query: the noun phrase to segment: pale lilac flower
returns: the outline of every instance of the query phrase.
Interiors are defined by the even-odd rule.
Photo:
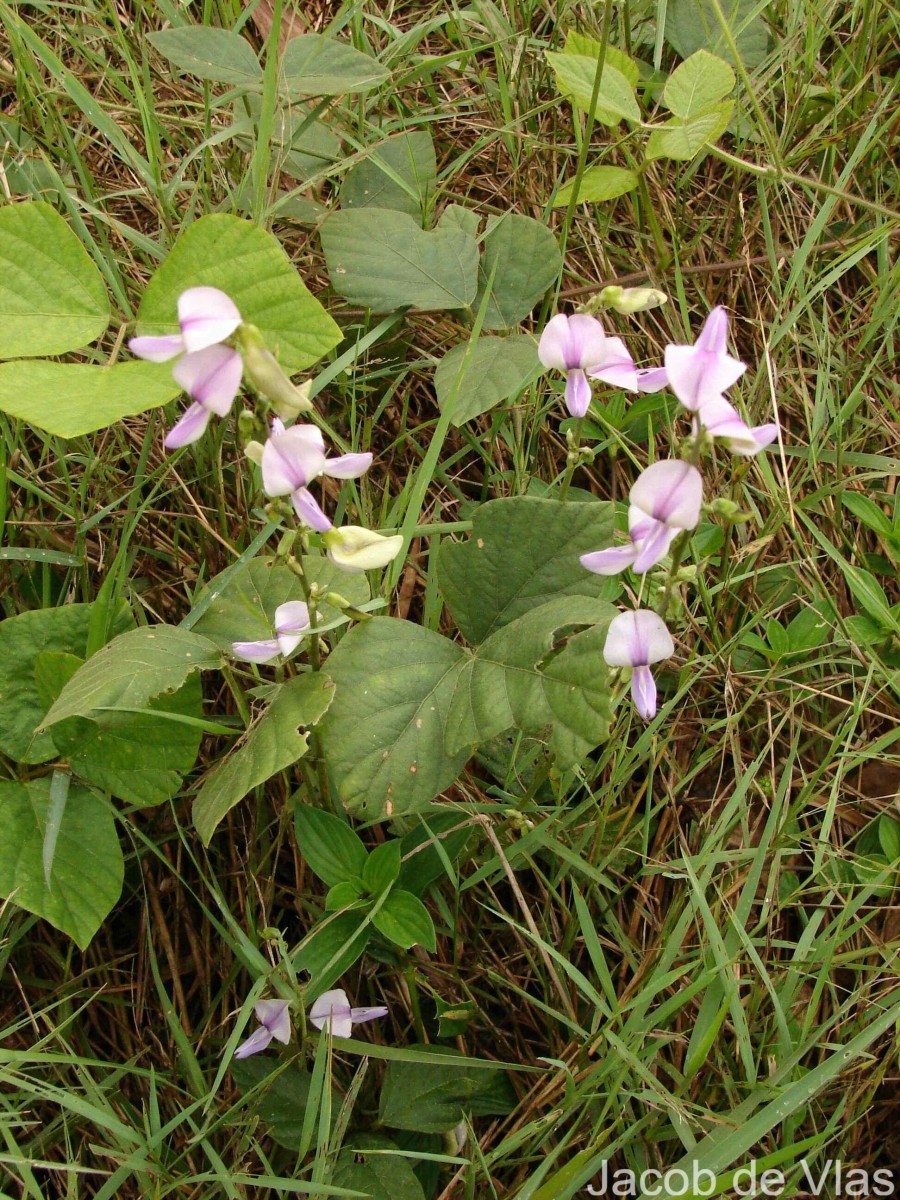
[[[173,377],[194,401],[166,437],[165,446],[169,449],[178,448],[197,441],[205,431],[212,415],[223,417],[228,414],[240,387],[242,372],[242,361],[239,352],[223,345],[213,345],[199,351],[186,354],[172,368]]]
[[[608,336],[606,339],[602,359],[587,370],[588,377],[597,378],[613,386],[632,392],[639,391],[638,374],[632,358],[621,338]]]
[[[606,663],[613,667],[628,667],[632,668],[631,693],[638,712],[646,721],[655,716],[657,709],[657,692],[650,665],[670,657],[674,652],[674,645],[670,634],[661,617],[653,611],[641,609],[619,614],[610,623],[603,652]]]
[[[285,1045],[290,1041],[291,1028],[287,1001],[280,1000],[264,1000],[255,1003],[254,1012],[260,1025],[251,1036],[238,1046],[234,1053],[235,1059],[243,1059],[266,1049],[273,1039]]]
[[[735,408],[722,396],[703,404],[696,415],[700,423],[710,436],[723,440],[731,451],[737,455],[753,457],[777,438],[777,426],[771,423],[751,428],[744,422]]]
[[[719,399],[724,391],[738,380],[747,366],[727,353],[728,314],[720,305],[711,311],[694,345],[668,345],[665,352],[665,370],[668,382],[678,399],[688,410],[695,412],[706,404]]]
[[[281,605],[276,609],[274,618],[275,638],[249,642],[233,642],[232,647],[233,652],[238,658],[257,663],[267,663],[279,655],[286,658],[296,649],[305,634],[311,627],[310,615],[307,605],[300,601],[291,601]]]
[[[310,424],[296,424],[286,430],[282,421],[276,418],[272,423],[272,432],[263,449],[261,463],[264,490],[269,497],[290,496],[297,516],[302,522],[318,532],[327,532],[333,526],[308,489],[308,484],[321,475],[342,479],[357,478],[370,468],[373,458],[371,453],[347,454],[330,459],[326,457],[324,440],[318,428]]]
[[[217,288],[202,286],[185,290],[178,298],[177,309],[181,334],[155,337],[143,336],[130,339],[129,348],[137,357],[156,362],[165,362],[185,352],[193,353],[222,342],[234,332],[242,322],[241,315],[231,298]]]
[[[615,575],[630,565],[639,574],[644,573],[664,558],[679,531],[695,528],[699,520],[703,487],[701,473],[689,463],[679,460],[663,460],[645,469],[632,486],[628,516],[631,546],[614,547],[581,555],[580,560],[584,567],[600,575]]]
[[[388,1010],[386,1006],[370,1007],[351,1007],[346,994],[342,989],[324,992],[313,1004],[309,1014],[311,1023],[319,1030],[326,1029],[335,1037],[348,1038],[352,1035],[352,1025],[387,1016]]]
[[[607,338],[600,322],[594,317],[584,314],[567,315],[559,314],[550,320],[544,329],[538,347],[539,359],[545,367],[563,370],[566,375],[565,401],[571,416],[580,418],[586,415],[591,400],[591,388],[588,375],[630,390],[636,390],[636,385],[634,364],[620,338]]]
[[[641,368],[636,371],[636,384],[638,392],[647,393],[655,393],[660,391],[668,385],[668,378],[664,366],[652,368]]]

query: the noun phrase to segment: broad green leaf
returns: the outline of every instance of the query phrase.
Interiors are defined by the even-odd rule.
[[[223,587],[221,580],[225,574],[214,577],[197,598],[199,605],[213,592],[216,596],[192,628],[210,640],[230,655],[234,641],[264,640],[273,637],[274,613],[279,606],[289,601],[303,601],[305,597],[299,578],[284,564],[271,557],[256,557],[232,574]],[[322,593],[335,591],[355,606],[363,605],[371,596],[365,574],[354,575],[340,569],[326,557],[303,556],[302,565],[309,582],[316,584]],[[341,616],[339,610],[321,600],[317,604],[319,625],[324,625]]]
[[[705,49],[730,62],[734,61],[728,41],[723,31],[714,0],[668,0],[666,11],[665,37],[683,59],[688,59],[696,50]],[[764,60],[768,52],[769,36],[766,25],[758,11],[760,6],[757,0],[720,0],[719,5],[736,44],[739,55],[746,67],[754,68]]]
[[[344,820],[331,813],[305,805],[299,805],[295,811],[295,829],[298,848],[314,874],[330,887],[346,882],[355,877],[361,877],[367,858],[367,851],[362,841]]]
[[[331,1180],[333,1186],[354,1190],[363,1194],[370,1200],[425,1200],[425,1195],[409,1158],[388,1152],[396,1147],[391,1140],[380,1135],[362,1134],[348,1140],[338,1157]],[[367,1156],[366,1150],[376,1151]]]
[[[444,729],[455,677],[466,655],[449,640],[411,622],[378,616],[351,628],[327,660],[327,669],[337,685],[335,699],[319,730],[327,762],[343,803],[352,812],[373,821],[418,811],[453,782],[467,761],[467,751],[448,756],[444,750]]]
[[[181,291],[199,285],[218,287],[232,297],[244,319],[260,329],[269,349],[277,354],[282,365],[290,372],[299,371],[317,361],[341,340],[341,330],[308,290],[281,244],[271,233],[249,221],[223,212],[200,217],[179,236],[170,252],[147,285],[138,315],[140,334],[158,335],[178,332],[176,304]]]
[[[169,29],[149,34],[146,39],[177,68],[205,80],[244,87],[254,87],[262,84],[262,71],[256,54],[249,42],[241,34],[218,28],[195,25]]]
[[[384,842],[374,848],[369,854],[363,868],[362,879],[368,893],[371,897],[376,897],[391,887],[398,877],[400,870],[401,847],[399,840],[393,839]]]
[[[370,902],[367,896],[367,891],[361,879],[356,878],[335,884],[330,888],[326,896],[325,903],[326,912],[336,911],[352,907],[370,907]]]
[[[667,108],[677,117],[688,120],[700,114],[731,92],[735,84],[734,73],[726,61],[700,48],[674,71],[667,81],[662,94],[662,99]]]
[[[345,209],[331,215],[321,227],[322,244],[332,285],[337,292],[349,301],[379,312],[386,312],[401,307],[411,307],[423,311],[466,308],[474,302],[478,288],[478,248],[475,239],[463,231],[444,227],[425,232],[409,214],[382,209]]]
[[[389,940],[402,948],[407,949],[418,944],[433,954],[436,947],[434,924],[423,903],[414,895],[401,889],[393,889],[382,904],[373,914],[372,922],[376,929]]]
[[[867,526],[884,538],[891,538],[895,531],[892,523],[878,503],[868,497],[856,492],[845,492],[841,498],[842,505]]]
[[[636,101],[634,87],[627,76],[609,61],[604,61],[594,116],[602,124],[617,125],[622,119],[638,123],[640,119],[640,110]],[[577,107],[586,112],[590,110],[596,72],[597,62],[596,57],[548,51],[546,56],[554,71],[558,89]]]
[[[575,764],[607,737],[610,718],[609,681],[602,654],[606,628],[617,610],[606,603],[582,596],[564,596],[534,609],[499,630],[481,644],[456,677],[456,686],[446,724],[445,747],[449,754],[492,738],[509,729],[537,733],[548,727],[557,732],[553,750],[560,752],[565,768]],[[570,634],[580,626],[589,626],[587,643],[574,638],[558,653],[553,655],[563,634]]]
[[[181,394],[182,389],[172,378],[171,365],[134,361],[118,362],[108,366],[35,360],[21,360],[0,364],[0,410],[55,435],[68,438],[83,435],[114,424],[125,418],[166,404]]]
[[[331,917],[317,926],[294,957],[295,969],[306,971],[310,977],[306,989],[306,999],[311,1003],[321,994],[331,988],[353,965],[362,956],[371,931],[365,912],[354,911],[344,913]]]
[[[46,678],[46,667],[41,668],[42,655],[55,656],[45,666],[53,665],[57,671],[71,671],[72,663],[65,664],[59,656],[78,659],[74,665],[79,666],[86,654],[93,605],[68,604],[57,607],[24,612],[0,623],[0,750],[14,760],[31,764],[43,762],[56,756],[57,750],[51,734],[35,730],[58,693]],[[123,607],[117,612],[113,629],[117,633],[129,627],[132,620],[127,608]]]
[[[40,200],[0,206],[0,358],[59,355],[81,348],[98,338],[107,328],[111,309],[102,275],[73,231],[52,206]]]
[[[635,171],[614,166],[599,165],[588,168],[583,174],[578,191],[578,202],[605,202],[626,194],[638,187],[639,177]],[[576,182],[574,178],[565,183],[557,192],[553,202],[555,207],[567,206],[570,202]]]
[[[299,105],[284,105],[276,108],[270,142],[273,149],[273,157],[277,157],[277,168],[294,179],[304,182],[318,172],[331,166],[341,158],[341,141],[323,121],[313,119],[307,106]],[[256,143],[262,103],[260,95],[249,93],[236,100],[234,134],[236,143],[251,153]]]
[[[878,820],[878,835],[880,847],[888,862],[893,863],[900,859],[900,823],[887,813],[883,813]]]
[[[230,1068],[241,1094],[246,1095],[257,1087],[262,1087],[260,1094],[252,1100],[247,1110],[260,1118],[267,1132],[279,1146],[296,1151],[301,1147],[303,1125],[310,1097],[311,1075],[295,1063],[284,1064],[270,1055],[232,1060]],[[332,1101],[332,1120],[336,1119],[340,1107]]]
[[[607,44],[603,61],[618,69],[626,78],[633,88],[637,88],[640,78],[639,63],[613,45]],[[601,50],[601,42],[587,35],[571,30],[567,33],[563,53],[571,55],[584,56],[597,60]]]
[[[50,803],[51,778],[47,776],[24,783],[0,781],[0,890],[0,897],[12,897],[14,904],[45,919],[72,938],[84,950],[120,896],[123,879],[124,863],[113,816],[107,806],[93,791],[74,783],[70,785],[56,838],[49,884],[44,879],[43,850]]]
[[[457,1063],[440,1062],[443,1052],[454,1056],[456,1052],[445,1047],[412,1047],[426,1051],[433,1062],[390,1061],[386,1068],[380,1097],[379,1120],[392,1128],[439,1133],[453,1129],[465,1115],[506,1115],[516,1104],[515,1095],[503,1070],[485,1068],[484,1063],[468,1068]]]
[[[477,238],[482,219],[477,213],[458,204],[450,203],[443,210],[436,224],[436,229],[444,231],[460,231],[467,234],[473,238]]]
[[[842,570],[848,586],[857,603],[861,605],[865,612],[884,629],[900,635],[900,622],[894,614],[883,589],[873,574],[865,569],[856,567],[844,562]]]
[[[484,329],[502,329],[516,325],[528,316],[550,287],[555,284],[562,266],[562,259],[555,236],[546,226],[531,218],[517,214],[507,214],[488,223],[483,242],[483,252],[478,271],[478,292],[473,307],[479,310],[488,285],[492,283],[483,323]]]
[[[398,883],[403,889],[420,896],[434,883],[445,878],[452,866],[462,853],[473,832],[473,827],[461,812],[443,812],[424,815],[417,826],[402,838],[401,847],[403,859]]]
[[[294,37],[288,42],[281,65],[283,87],[290,95],[309,96],[328,96],[367,91],[378,86],[390,78],[390,72],[374,59],[349,45],[320,34],[313,33]]]
[[[645,153],[648,160],[663,158],[686,161],[690,160],[706,145],[716,141],[727,128],[734,105],[731,100],[711,106],[703,112],[687,121],[675,117],[653,131],[648,139]]]
[[[128,631],[116,637],[87,661],[65,686],[44,719],[42,729],[74,716],[91,716],[96,710],[142,708],[158,696],[175,691],[196,671],[219,668],[222,659],[213,643],[197,634],[172,626],[158,625]]]
[[[488,336],[479,338],[472,344],[465,342],[455,347],[446,354],[436,368],[434,382],[438,403],[442,410],[452,403],[452,422],[456,427],[473,419],[523,390],[539,367],[535,340],[531,336],[514,334],[507,337]]]
[[[347,172],[340,191],[341,208],[375,208],[406,212],[421,225],[423,214],[427,212],[437,175],[436,156],[432,137],[427,131],[409,131],[392,137],[368,149],[364,158]]]
[[[498,629],[534,608],[560,596],[573,595],[599,598],[607,593],[608,581],[582,568],[578,555],[611,545],[613,532],[613,506],[599,501],[562,501],[530,497],[511,497],[488,502],[474,510],[472,532],[467,541],[456,543],[446,540],[442,543],[438,563],[438,577],[444,597],[461,632],[470,643],[478,643]]]
[[[174,693],[152,701],[146,713],[93,713],[93,719],[74,717],[53,726],[53,740],[75,774],[87,781],[129,803],[144,806],[159,804],[175,796],[181,787],[182,777],[195,764],[203,731],[194,724],[153,715],[153,711],[197,719],[202,716],[202,693],[199,676],[194,676]]]
[[[300,727],[309,728],[316,724],[331,702],[334,692],[330,679],[322,673],[310,673],[291,678],[279,687],[271,701],[251,726],[240,742],[207,775],[195,799],[192,812],[193,822],[204,844],[208,845],[216,828],[230,810],[255,788],[305,755],[308,748],[308,736],[299,732]]]

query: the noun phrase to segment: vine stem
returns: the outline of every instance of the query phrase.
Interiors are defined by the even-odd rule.
[[[569,490],[577,466],[584,422],[584,417],[576,418],[576,423],[572,437],[572,444],[569,449],[566,471],[560,491],[559,501],[564,501]]]

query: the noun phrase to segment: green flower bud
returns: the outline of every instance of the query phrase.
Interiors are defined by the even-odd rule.
[[[300,387],[294,385],[270,351],[253,340],[244,348],[244,367],[245,373],[255,388],[269,400],[277,416],[283,420],[289,420],[313,409],[309,395],[311,384],[310,380]]]
[[[644,287],[640,288],[626,288],[616,285],[611,285],[602,289],[598,297],[600,304],[609,307],[622,314],[631,314],[661,306],[668,302],[668,296],[663,292],[657,289]]]

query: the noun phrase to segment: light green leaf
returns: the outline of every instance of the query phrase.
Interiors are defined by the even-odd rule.
[[[900,635],[900,622],[894,614],[884,591],[873,574],[865,569],[856,567],[848,563],[844,563],[842,569],[849,588],[855,599],[870,617],[884,629]]]
[[[432,137],[427,131],[409,131],[390,138],[368,149],[365,158],[348,171],[341,186],[340,201],[342,208],[375,208],[406,212],[421,225],[423,214],[427,212],[437,175],[436,156]]]
[[[674,71],[667,81],[661,97],[664,103],[675,116],[688,120],[700,114],[731,92],[735,84],[734,73],[726,61],[700,48]]]
[[[262,71],[256,54],[249,42],[238,33],[218,28],[195,25],[169,29],[148,34],[147,40],[177,68],[205,80],[244,87],[260,86],[262,79]]]
[[[55,435],[66,438],[83,435],[114,424],[126,417],[162,406],[181,394],[181,388],[172,378],[171,365],[134,361],[118,362],[108,366],[74,363],[61,363],[39,360],[21,360],[0,364],[0,410]]]
[[[408,306],[423,311],[466,308],[475,300],[478,287],[478,248],[475,239],[463,231],[444,227],[426,232],[407,214],[384,209],[342,210],[330,216],[321,227],[322,244],[332,285],[337,292],[351,302],[381,313]]]
[[[602,502],[561,501],[531,497],[511,497],[488,502],[474,510],[472,534],[467,541],[456,543],[446,540],[442,543],[438,563],[438,580],[460,630],[469,642],[476,643],[534,608],[560,596],[573,595],[599,598],[608,593],[608,581],[584,569],[579,562],[579,554],[611,545],[613,530],[613,506]]]
[[[552,232],[537,220],[517,214],[508,214],[489,221],[483,241],[483,252],[478,271],[478,292],[473,307],[479,310],[489,283],[493,280],[483,323],[484,329],[500,329],[514,326],[527,317],[557,279],[562,266],[562,259],[556,239]]]
[[[424,1192],[409,1159],[389,1152],[397,1146],[382,1135],[363,1134],[349,1139],[339,1155],[331,1180],[334,1186],[357,1191],[371,1200],[425,1200]],[[367,1157],[366,1150],[375,1151]]]
[[[270,351],[276,352],[283,367],[291,373],[311,365],[341,341],[341,330],[306,287],[279,241],[270,233],[250,221],[228,214],[220,213],[200,217],[178,237],[170,253],[147,285],[138,315],[140,334],[158,335],[177,332],[176,302],[181,292],[196,285],[213,286],[226,292],[234,300],[244,320],[259,327]]]
[[[455,1056],[456,1052],[448,1047],[411,1047],[426,1052],[431,1061],[389,1061],[385,1072],[380,1097],[379,1120],[392,1128],[437,1133],[446,1132],[458,1125],[464,1115],[505,1115],[515,1106],[515,1095],[504,1072],[487,1068],[483,1060],[469,1068],[456,1062],[440,1062],[443,1053]]]
[[[281,65],[283,86],[289,94],[303,96],[327,96],[368,91],[390,78],[390,73],[379,62],[349,45],[319,34],[307,34],[292,38],[286,47]]]
[[[98,338],[108,326],[110,313],[109,299],[102,276],[75,233],[50,205],[40,200],[0,207],[0,358],[59,355],[81,348]]]
[[[583,174],[578,191],[578,202],[604,202],[616,198],[633,190],[638,186],[639,176],[635,171],[614,166],[599,165],[588,168]],[[557,192],[553,207],[568,206],[577,180],[573,178],[565,183]]]
[[[669,0],[666,12],[665,37],[682,58],[686,59],[699,49],[704,49],[733,63],[733,57],[719,18],[714,0]],[[720,0],[720,7],[733,36],[741,59],[746,67],[754,68],[764,60],[768,52],[769,34],[765,23],[757,11],[759,5],[756,0]]]
[[[687,121],[675,117],[653,131],[648,139],[645,153],[648,160],[663,158],[686,161],[691,159],[706,145],[716,141],[727,128],[734,106],[733,101],[727,101],[712,106],[703,112]]]
[[[48,887],[44,877],[43,850],[50,805],[51,780],[49,776],[22,784],[0,780],[0,888],[0,897],[12,897],[14,904],[45,919],[72,938],[84,950],[121,894],[124,866],[114,820],[106,804],[90,790],[72,783],[59,824]]]
[[[610,715],[608,671],[601,656],[605,631],[616,610],[604,602],[581,596],[560,597],[536,608],[502,628],[482,643],[458,674],[446,725],[445,748],[450,753],[485,742],[510,728],[535,734],[548,727],[559,730],[555,744],[565,760],[565,766],[571,766],[607,737]],[[580,626],[597,627],[586,645],[575,637],[559,654],[553,655],[563,633],[570,633]]]
[[[477,238],[482,219],[477,213],[458,204],[450,203],[443,210],[436,224],[436,228],[443,231],[460,231],[467,234],[473,238]]]
[[[531,336],[514,334],[507,337],[488,336],[479,338],[473,345],[464,341],[446,354],[436,368],[434,382],[438,403],[442,410],[451,402],[453,407],[452,422],[456,427],[488,411],[503,401],[521,392],[535,373],[538,366],[536,342]]]
[[[53,740],[75,774],[129,803],[146,806],[162,803],[176,795],[181,786],[182,776],[194,766],[202,736],[202,730],[191,723],[154,716],[154,712],[197,718],[202,716],[202,694],[199,676],[194,676],[173,694],[160,697],[149,704],[147,713],[93,713],[93,719],[74,717],[53,726]]]
[[[603,61],[618,69],[626,78],[633,88],[637,88],[640,78],[639,63],[613,45],[607,44]],[[601,51],[601,42],[587,35],[571,30],[567,33],[563,53],[571,55],[592,57],[596,63]]]
[[[86,604],[68,604],[57,607],[25,612],[0,622],[0,725],[0,750],[16,761],[33,764],[46,761],[56,756],[57,750],[51,734],[36,731],[41,719],[59,691],[47,689],[46,670],[41,668],[42,657],[47,654],[58,673],[80,665],[86,654],[93,606]],[[126,607],[122,607],[116,614],[112,632],[119,633],[133,622]],[[64,666],[62,657],[77,660]]]
[[[65,686],[44,719],[42,729],[73,716],[90,716],[98,709],[142,708],[158,696],[175,691],[196,671],[219,668],[222,659],[214,643],[196,634],[173,626],[158,625],[128,631],[115,638],[87,661]]]
[[[468,757],[466,752],[449,755],[444,752],[444,726],[454,687],[454,678],[465,658],[463,651],[447,639],[411,622],[377,616],[350,629],[326,662],[336,686],[336,697],[319,730],[328,765],[343,803],[352,812],[373,821],[420,810],[457,777]]]
[[[295,811],[295,829],[298,848],[314,874],[330,887],[346,882],[355,877],[361,877],[367,860],[367,851],[362,841],[344,820],[331,813],[305,805],[299,805]]]
[[[223,587],[221,582],[225,572],[213,578],[197,598],[198,605],[204,602],[211,592],[217,594],[192,629],[210,640],[230,655],[235,641],[272,639],[275,609],[289,601],[303,601],[305,597],[299,578],[284,564],[271,557],[256,557],[233,573]],[[309,582],[316,584],[322,593],[334,591],[358,607],[370,599],[370,590],[365,574],[354,575],[342,570],[325,557],[303,556],[301,561]],[[321,626],[341,616],[339,610],[321,600],[316,604]]]
[[[206,846],[225,815],[250,792],[277,773],[289,767],[307,752],[308,736],[299,732],[299,727],[310,728],[318,722],[333,698],[334,689],[330,679],[322,673],[298,675],[280,686],[271,702],[255,721],[239,744],[207,775],[195,799],[192,814],[195,827]]]
[[[433,953],[436,947],[436,940],[433,922],[424,905],[415,895],[401,889],[393,889],[373,915],[372,922],[376,929],[390,941],[404,949],[408,949],[416,944]]]
[[[594,117],[602,124],[617,125],[622,119],[634,122],[640,122],[640,112],[635,96],[634,87],[626,75],[609,61],[605,61],[601,77]],[[545,55],[553,68],[559,91],[570,99],[576,107],[586,112],[590,110],[596,72],[597,62],[596,57],[548,51]]]

